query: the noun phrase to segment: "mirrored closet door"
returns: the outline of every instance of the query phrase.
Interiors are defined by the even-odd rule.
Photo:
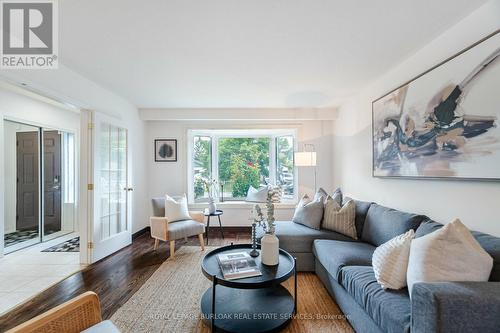
[[[76,201],[75,196],[75,143],[74,134],[53,129],[43,128],[6,120],[4,124],[5,175],[6,185],[5,189],[4,238],[4,253],[8,253],[25,247],[70,233],[75,230]]]

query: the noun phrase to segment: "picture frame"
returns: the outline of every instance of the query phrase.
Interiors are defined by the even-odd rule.
[[[500,169],[494,167],[500,163],[500,95],[491,93],[491,88],[500,85],[500,29],[418,75],[372,102],[372,176],[376,178],[500,181]]]
[[[177,139],[154,139],[154,154],[155,162],[177,162],[177,156],[178,152]]]

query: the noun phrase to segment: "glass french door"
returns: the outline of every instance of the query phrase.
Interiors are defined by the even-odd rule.
[[[96,116],[95,123],[94,146],[94,214],[91,253],[92,263],[132,243],[131,242],[131,234],[128,216],[129,206],[129,194],[132,189],[128,185],[128,134],[127,129],[117,126],[112,121],[101,116]]]

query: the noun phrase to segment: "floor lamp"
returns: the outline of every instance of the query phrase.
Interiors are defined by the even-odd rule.
[[[317,187],[316,180],[317,182],[316,167],[316,153],[315,148],[313,144],[305,144],[304,147],[304,151],[302,152],[296,152],[294,155],[294,160],[295,166],[300,167],[314,167],[314,191],[318,190],[317,189]],[[309,152],[308,150],[307,152],[307,147],[311,147]]]

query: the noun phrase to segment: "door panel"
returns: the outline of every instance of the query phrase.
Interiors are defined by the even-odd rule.
[[[38,230],[39,222],[39,144],[39,132],[19,132],[16,134],[17,140],[17,206],[16,229],[20,231],[29,230]]]
[[[116,121],[101,115],[94,115],[95,129],[93,134],[94,140],[94,151],[93,155],[96,160],[92,163],[94,168],[94,190],[92,194],[94,202],[93,220],[91,261],[94,262],[130,244],[132,239],[128,221],[128,200],[130,195],[128,184],[128,153],[127,130],[117,125]]]

